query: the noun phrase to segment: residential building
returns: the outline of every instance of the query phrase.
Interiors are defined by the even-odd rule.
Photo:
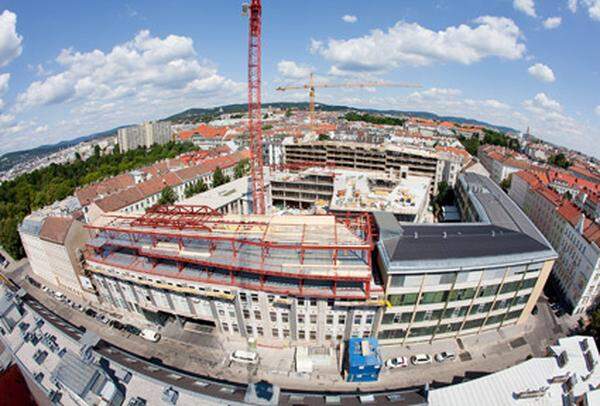
[[[489,171],[491,179],[498,183],[499,183],[506,179],[514,173],[523,170],[533,169],[532,165],[527,158],[515,152],[499,146],[491,145],[484,145],[478,148],[477,156],[480,160],[481,164]]]
[[[509,194],[548,239],[559,254],[559,258],[552,273],[553,279],[562,294],[562,298],[569,312],[573,314],[583,314],[595,308],[600,302],[600,224],[586,216],[586,213],[552,188],[551,178],[547,177],[545,173],[527,172],[523,171],[516,174],[513,178]]]
[[[195,145],[202,149],[211,149],[223,145],[228,141],[228,137],[226,137],[229,131],[228,127],[215,127],[202,123],[193,129],[180,131],[177,135],[177,140],[182,141],[190,141]]]
[[[55,212],[50,209],[43,209],[27,216],[19,227],[19,234],[33,274],[39,282],[63,293],[69,297],[88,302],[97,300],[94,290],[89,280],[84,274],[82,267],[82,251],[89,235],[76,213]]]
[[[165,144],[172,140],[171,123],[168,121],[148,121],[140,125],[132,126],[118,129],[117,140],[120,152],[124,152],[141,147],[146,147],[148,148],[156,144],[160,145]]]

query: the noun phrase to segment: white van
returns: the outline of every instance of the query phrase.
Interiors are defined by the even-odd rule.
[[[241,350],[237,350],[231,354],[230,359],[232,361],[249,364],[254,364],[258,362],[258,354],[254,352],[245,351]]]
[[[150,329],[143,329],[140,333],[139,335],[144,339],[153,342],[157,342],[159,341],[161,337],[159,333]]]

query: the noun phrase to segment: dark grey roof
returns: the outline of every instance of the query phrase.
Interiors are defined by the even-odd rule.
[[[470,206],[477,212],[478,223],[407,224],[398,222],[391,213],[375,213],[374,218],[379,231],[379,242],[378,249],[390,268],[412,270],[428,270],[462,267],[481,267],[513,261],[524,262],[544,260],[555,258],[556,254],[549,243],[517,205],[490,178],[474,173],[465,173],[459,177],[460,187],[467,193]]]
[[[438,225],[399,225],[403,232],[401,236],[392,237],[384,241],[389,258],[392,261],[435,260],[509,255],[543,251],[548,250],[544,245],[525,234],[501,227],[483,224],[455,225],[440,224]]]

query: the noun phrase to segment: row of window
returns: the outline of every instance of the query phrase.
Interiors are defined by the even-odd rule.
[[[527,303],[529,299],[530,295],[522,295],[511,299],[499,300],[494,303],[490,302],[470,306],[450,307],[445,309],[441,309],[425,311],[419,311],[415,313],[414,322],[427,321],[461,317],[468,315],[487,313],[491,310],[505,309],[509,307]],[[391,324],[406,323],[411,322],[412,312],[406,312],[402,313],[388,313],[383,316],[382,324]]]
[[[482,286],[478,290],[474,288],[457,289],[451,290],[432,292],[423,292],[419,300],[419,304],[428,304],[467,300],[480,297],[493,296],[517,291],[523,289],[528,289],[534,287],[538,278],[531,278],[522,280],[504,283],[503,285],[498,284],[494,285]],[[408,294],[389,295],[388,300],[392,306],[398,306],[413,305],[417,303],[418,293],[406,293]]]
[[[487,319],[483,318],[465,321],[463,326],[463,322],[459,322],[423,327],[413,327],[408,332],[408,338],[443,334],[453,332],[457,332],[460,330],[468,330],[481,327],[482,326],[489,326],[515,319],[519,317],[522,310],[518,310],[504,314],[492,316]],[[385,330],[380,332],[378,336],[379,339],[398,339],[405,338],[407,333],[407,329],[396,329],[394,330]]]

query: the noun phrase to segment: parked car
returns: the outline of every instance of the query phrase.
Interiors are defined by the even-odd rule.
[[[453,361],[457,358],[456,357],[455,353],[447,351],[443,351],[435,355],[435,360],[438,362]]]
[[[432,360],[431,356],[428,354],[417,354],[411,357],[411,361],[413,365],[420,365],[429,364],[433,361]]]
[[[110,321],[109,320],[106,316],[102,314],[98,314],[95,318],[99,321],[104,324],[106,324]]]
[[[85,314],[89,316],[90,317],[95,318],[97,316],[97,312],[94,310],[90,308],[89,308],[85,310]]]
[[[139,335],[141,333],[141,329],[138,328],[134,326],[127,324],[126,326],[125,324],[124,330],[131,334],[135,335]]]
[[[43,292],[48,292],[49,290],[50,289],[46,286],[42,286],[42,288],[41,288]]]
[[[158,342],[161,338],[160,334],[153,330],[149,329],[142,329],[139,335],[144,339],[148,341],[154,342]]]
[[[391,369],[399,368],[403,368],[408,366],[408,361],[407,357],[402,356],[390,359],[388,359],[385,363],[386,367],[390,368]]]
[[[230,355],[230,360],[232,361],[249,364],[254,364],[258,362],[258,354],[254,352],[239,350],[237,350]]]
[[[118,330],[123,330],[125,327],[125,325],[118,321],[113,319],[109,321],[108,325]]]

